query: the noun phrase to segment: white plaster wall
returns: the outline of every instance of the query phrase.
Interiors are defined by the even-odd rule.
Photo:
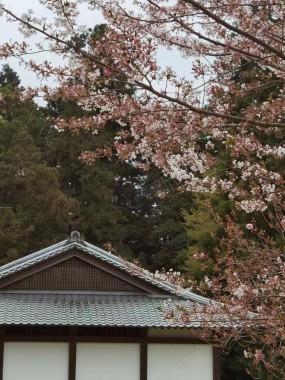
[[[111,343],[77,343],[77,350],[76,375],[76,380],[139,380],[140,376],[140,348],[139,344]]]
[[[17,342],[4,342],[4,349],[3,380],[68,380],[68,362],[69,348],[68,343],[61,343]]]
[[[148,380],[213,380],[213,349],[211,346],[204,344],[148,344]]]

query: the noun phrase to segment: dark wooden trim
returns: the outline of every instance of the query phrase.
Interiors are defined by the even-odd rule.
[[[147,335],[148,333],[147,329],[143,331],[143,337],[141,338],[140,349],[140,380],[147,380],[147,371],[148,351],[148,339]]]
[[[208,344],[207,342],[194,338],[166,338],[136,337],[96,336],[82,336],[78,335],[74,336],[63,335],[65,336],[47,335],[9,335],[5,334],[0,338],[4,341],[34,342],[38,341],[41,342],[70,342],[74,341],[79,342],[103,342],[110,343],[138,343],[145,342],[149,344],[153,343],[156,344]]]
[[[41,325],[37,326],[23,325],[0,325],[0,339],[7,341],[38,341],[69,342],[73,341],[84,342],[116,342],[120,343],[129,342],[139,343],[143,342],[161,344],[208,344],[210,343],[197,337],[189,336],[172,337],[148,336],[149,330],[146,328],[108,327],[98,326],[87,328],[84,326],[47,326]]]
[[[0,342],[0,380],[3,380],[3,372],[4,356],[4,340],[1,339]]]
[[[70,337],[68,336],[45,336],[10,335],[5,335],[1,338],[8,343],[9,341],[16,342],[71,342],[75,340],[79,343],[82,342],[116,343],[140,343],[142,338],[128,337],[105,337],[83,336]]]
[[[220,380],[220,375],[221,377],[220,370],[220,364],[221,366],[220,359],[220,349],[217,347],[213,347],[213,380]]]
[[[147,343],[164,344],[169,344],[167,343],[174,344],[207,344],[209,343],[198,338],[184,338],[176,337],[149,337],[147,341],[149,342]]]
[[[6,342],[57,342],[66,343],[71,342],[72,338],[64,336],[65,337],[59,336],[36,336],[18,335],[4,335],[0,338],[2,339]]]
[[[70,342],[69,343],[69,365],[68,376],[68,380],[76,380],[76,341],[74,340]]]

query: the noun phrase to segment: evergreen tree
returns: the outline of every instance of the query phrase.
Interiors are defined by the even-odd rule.
[[[129,221],[128,233],[126,237],[126,242],[132,249],[136,258],[138,258],[144,267],[152,271],[160,270],[163,268],[167,270],[171,268],[177,270],[183,270],[188,243],[187,233],[183,221],[183,212],[190,209],[192,205],[192,195],[189,193],[182,193],[177,190],[177,184],[173,183],[169,180],[165,179],[160,171],[153,169],[145,173],[133,170],[118,179],[116,190],[116,194],[118,203],[122,208]],[[157,196],[163,193],[163,191],[168,193],[166,197]]]
[[[163,199],[158,197],[156,193],[161,187],[161,183],[165,181],[160,171],[156,170],[145,172],[137,168],[130,162],[120,162],[113,148],[114,138],[119,128],[114,122],[110,124],[95,134],[90,130],[80,130],[75,133],[67,129],[59,130],[50,126],[43,134],[42,147],[46,161],[60,173],[60,179],[62,190],[69,196],[77,200],[79,205],[78,216],[80,223],[80,229],[86,239],[100,246],[110,243],[121,255],[138,259],[147,268],[154,271],[163,267],[167,269],[173,268],[177,270],[183,268],[188,240],[183,220],[183,210],[189,210],[192,200],[191,194],[179,193],[176,189],[177,185],[169,184],[170,196]],[[82,116],[85,112],[73,102],[59,100],[48,103],[47,108],[42,110],[47,118],[59,117],[65,119]],[[89,166],[79,157],[83,151],[101,149],[106,147],[114,153],[108,157],[99,157]]]
[[[191,209],[193,200],[191,193],[182,193],[174,190],[169,192],[167,197],[160,199],[156,199],[155,207],[153,207],[150,216],[147,220],[147,224],[149,232],[144,242],[143,263],[152,271],[164,269],[167,270],[172,269],[178,271],[184,271],[187,249],[189,241],[183,218],[183,213],[187,210]]]
[[[0,234],[1,256],[0,260],[2,264],[31,252],[44,246],[58,241],[67,235],[71,219],[77,208],[77,202],[67,197],[61,190],[57,171],[46,164],[39,149],[35,142],[41,138],[41,132],[46,122],[39,111],[37,106],[31,101],[21,101],[19,97],[20,89],[10,85],[9,80],[14,77],[6,67],[1,74],[3,82],[8,84],[1,88],[2,101],[0,115],[0,211],[1,215],[0,222]],[[5,80],[4,75],[7,71],[10,77]]]
[[[132,252],[124,242],[127,231],[128,220],[117,201],[115,189],[118,178],[125,172],[125,164],[118,162],[117,156],[105,157],[99,157],[89,166],[81,157],[82,152],[97,149],[103,149],[107,146],[112,147],[114,137],[116,133],[116,125],[111,123],[108,127],[101,130],[96,134],[91,130],[80,130],[75,133],[67,129],[59,130],[50,126],[44,131],[45,138],[41,142],[45,158],[49,165],[57,170],[60,176],[61,187],[64,193],[78,202],[78,227],[87,240],[102,247],[109,243],[122,255],[132,257]],[[48,103],[47,108],[42,110],[45,116],[67,119],[71,117],[79,117],[85,112],[72,102],[59,100]]]
[[[20,81],[19,77],[15,71],[7,64],[4,64],[0,73],[0,88],[2,88],[8,86],[16,88],[20,85]]]

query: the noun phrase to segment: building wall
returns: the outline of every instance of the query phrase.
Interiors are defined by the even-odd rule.
[[[49,336],[33,334],[29,335],[21,335],[21,329],[15,330],[13,334],[3,334],[1,342],[2,352],[1,358],[3,371],[0,376],[0,380],[96,380],[100,379],[109,380],[219,380],[217,357],[214,348],[196,338],[191,338],[191,332],[179,330],[167,329],[168,333],[157,330],[157,338],[153,332],[145,330],[137,336],[137,329],[124,329],[125,333],[118,334],[118,330],[110,328],[108,332],[99,336],[93,335],[76,335],[76,329],[67,329],[66,335],[51,334],[53,328],[49,327]],[[112,330],[117,333],[112,334]]]

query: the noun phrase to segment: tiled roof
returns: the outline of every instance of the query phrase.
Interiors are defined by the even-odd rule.
[[[47,260],[53,257],[55,257],[73,249],[77,249],[90,255],[91,256],[108,263],[161,289],[172,295],[178,296],[180,298],[185,299],[204,304],[208,302],[207,298],[197,295],[191,291],[175,287],[169,283],[156,278],[153,274],[135,265],[130,263],[123,259],[82,240],[78,232],[73,232],[70,238],[44,249],[7,264],[0,268],[0,279],[4,278],[12,274],[19,272],[36,264]]]
[[[190,322],[187,326],[165,319],[163,312],[167,298],[148,296],[150,295],[140,295],[96,294],[76,294],[14,293],[2,293],[0,296],[0,325],[60,325],[101,326],[136,327],[199,327],[199,321]],[[175,304],[180,305],[189,310],[194,303],[182,300],[177,300]]]

